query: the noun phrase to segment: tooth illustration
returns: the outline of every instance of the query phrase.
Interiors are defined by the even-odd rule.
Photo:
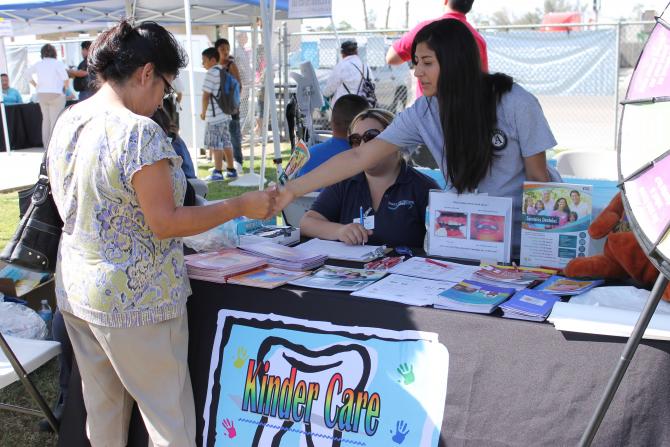
[[[310,349],[278,337],[268,337],[260,346],[255,360],[250,361],[242,407],[258,425],[251,447],[281,447],[284,436],[291,439],[293,446],[298,433],[301,447],[337,447],[344,445],[341,440],[350,431],[365,432],[369,422],[365,414],[349,415],[347,430],[343,432],[338,428],[336,406],[342,404],[343,391],[350,389],[361,399],[370,399],[365,391],[372,374],[371,367],[373,363],[368,349],[358,344],[334,345],[316,349]],[[327,396],[333,397],[331,402]]]

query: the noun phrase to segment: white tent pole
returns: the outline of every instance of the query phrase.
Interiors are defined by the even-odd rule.
[[[273,16],[276,4],[276,0],[270,0],[270,8],[266,0],[261,0],[261,10],[262,14],[265,18],[263,23],[264,47],[266,62],[266,97],[269,97],[269,104],[265,103],[270,109],[270,114],[272,129],[274,148],[274,158],[275,164],[281,163],[281,151],[276,104],[276,98],[274,92],[273,61],[272,56],[272,30],[274,17]]]
[[[2,117],[3,134],[5,145],[6,151],[8,154],[11,152],[7,121],[6,116],[6,110],[4,101],[4,97],[0,97],[0,110]]]
[[[191,11],[190,0],[184,0],[184,15],[189,54],[188,70],[189,90],[189,100],[191,112],[191,145],[190,149],[192,158],[196,172],[197,172],[197,159],[198,161],[197,146],[196,117],[195,100],[194,75],[194,59],[191,20]]]
[[[257,60],[258,28],[257,21],[255,18],[252,27],[251,41],[252,53],[252,67],[251,85],[249,88],[249,102],[248,114],[251,119],[246,121],[250,123],[249,127],[250,133],[250,167],[249,172],[253,174],[254,173],[255,151],[255,145],[256,141],[255,134],[255,125],[256,85],[256,81],[255,77],[257,72],[258,65]]]
[[[262,150],[260,170],[259,190],[262,190],[265,183],[266,152],[268,137],[269,106],[269,97],[270,91],[266,88],[264,91],[264,108],[262,120]]]
[[[3,130],[3,136],[5,144],[6,152],[9,154],[11,151],[9,138],[7,121],[6,116],[6,110],[4,102],[4,95],[0,93],[0,108]],[[7,72],[7,66],[8,66],[5,47],[4,42],[4,37],[0,37],[0,53],[3,60],[4,65],[2,68],[2,72]]]

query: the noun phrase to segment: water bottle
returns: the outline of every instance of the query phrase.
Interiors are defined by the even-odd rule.
[[[47,331],[47,335],[46,339],[52,339],[52,327],[53,313],[51,308],[49,305],[47,300],[43,299],[41,302],[41,306],[38,312],[39,316],[43,319],[46,325]]]

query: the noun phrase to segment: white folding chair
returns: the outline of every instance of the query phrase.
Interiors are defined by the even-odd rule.
[[[315,200],[319,193],[317,192],[307,193],[305,196],[296,198],[293,202],[286,206],[282,213],[284,219],[284,223],[292,226],[296,228],[299,228],[300,221],[303,215],[310,209],[312,204]]]
[[[0,410],[5,410],[19,412],[36,416],[45,416],[55,433],[58,433],[58,422],[50,408],[43,397],[36,388],[28,376],[28,374],[59,354],[61,349],[59,342],[27,339],[10,336],[3,336],[0,332],[0,390],[17,380],[21,381],[28,392],[41,409],[39,410],[4,403],[0,403]]]
[[[599,151],[573,150],[559,153],[556,157],[556,167],[560,174],[564,176],[570,176],[591,179],[599,179],[618,180],[617,161],[617,155],[616,151],[607,151],[605,150]]]

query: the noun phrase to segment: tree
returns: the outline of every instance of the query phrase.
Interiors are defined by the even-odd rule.
[[[387,6],[386,15],[385,24],[384,28],[387,29],[389,28],[389,21],[391,9],[391,0],[388,0],[387,2]]]
[[[369,28],[368,13],[367,9],[366,0],[362,0],[363,10],[364,17],[365,23],[365,29],[368,30]]]
[[[513,22],[506,8],[502,9],[497,11],[492,14],[490,20],[492,24],[498,26],[502,26],[511,25]]]

